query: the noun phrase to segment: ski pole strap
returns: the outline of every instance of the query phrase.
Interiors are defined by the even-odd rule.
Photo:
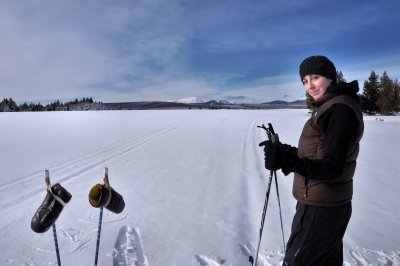
[[[49,170],[45,170],[45,178],[46,190],[51,193],[54,198],[64,207],[67,203],[63,201],[60,197],[54,194],[52,190],[52,186],[50,182],[50,177]]]
[[[104,206],[105,207],[106,207],[110,204],[112,196],[112,191],[111,187],[107,186],[106,187],[108,190],[108,198]]]
[[[51,190],[51,186],[47,188],[47,191],[51,193],[52,195],[56,200],[57,201],[64,207],[67,203],[63,201],[60,197],[53,193],[52,188]]]
[[[108,167],[105,167],[104,170],[104,175],[103,182],[104,180],[104,185],[108,190],[108,198],[104,206],[105,207],[106,207],[110,204],[112,196],[112,190],[109,182],[108,175]]]

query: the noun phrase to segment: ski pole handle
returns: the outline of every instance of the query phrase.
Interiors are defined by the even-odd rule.
[[[46,190],[51,190],[50,177],[49,170],[45,170],[45,180]]]
[[[109,188],[110,186],[108,175],[108,167],[105,167],[104,170],[104,176],[103,180],[106,187]]]
[[[279,142],[279,138],[278,134],[276,134],[271,123],[268,123],[268,128],[263,124],[260,126],[256,126],[259,128],[265,129],[268,139],[273,142],[271,143],[277,144]]]
[[[275,135],[275,133],[273,127],[271,123],[268,123],[268,130],[273,134],[271,135]]]
[[[270,133],[270,141],[271,139],[272,143],[277,144],[279,142],[279,138],[278,134],[276,134],[273,127],[271,123],[268,123],[268,130]]]

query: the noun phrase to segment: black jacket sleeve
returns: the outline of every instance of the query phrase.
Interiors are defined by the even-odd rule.
[[[326,150],[324,158],[322,159],[313,160],[305,158],[296,158],[291,171],[296,172],[309,179],[322,180],[327,180],[336,177],[341,174],[345,163],[346,155],[353,139],[356,135],[358,124],[359,122],[353,109],[344,104],[335,104],[319,118],[318,123],[324,132],[326,139]]]

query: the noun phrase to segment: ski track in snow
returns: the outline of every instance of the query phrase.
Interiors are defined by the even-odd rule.
[[[86,248],[90,242],[92,240],[90,239],[87,240],[83,242],[82,242],[72,250],[69,252],[68,253],[68,254],[72,254],[78,251],[80,251]]]
[[[71,228],[65,229],[61,228],[60,230],[62,235],[63,236],[67,238],[72,242],[77,242],[79,241],[79,237],[78,237],[81,232],[82,231],[77,229]]]
[[[283,260],[284,255],[282,251],[270,251],[266,250],[264,253],[260,248],[260,251],[258,257],[257,266],[268,266],[281,265]],[[248,258],[252,255],[254,260],[255,258],[256,250],[255,246],[251,243],[247,242],[244,246],[244,244],[240,244],[240,248],[243,255],[244,255]]]
[[[389,252],[373,250],[368,249],[364,248],[353,248],[349,250],[349,254],[352,260],[351,262],[346,262],[350,265],[364,266],[368,265],[368,266],[372,265],[383,266],[396,266],[400,265],[400,252],[393,251]]]
[[[351,261],[344,261],[343,265],[346,266],[400,266],[400,252],[393,251],[389,252],[373,250],[364,248],[351,248],[349,251]],[[268,250],[260,251],[257,266],[279,266],[283,264],[284,254],[282,250],[276,251]],[[195,255],[196,258],[200,266],[220,266],[231,265],[228,260],[221,260],[220,258],[214,259],[204,255]],[[256,253],[256,247],[251,243],[247,242],[246,244],[239,244],[242,255],[248,258],[252,256]]]
[[[128,210],[127,212],[124,216],[120,218],[107,221],[105,221],[103,220],[102,224],[110,224],[118,222],[125,220],[129,217],[130,212]],[[95,221],[92,215],[89,215],[89,220],[79,219],[79,221],[83,223],[97,225],[98,223],[98,221]]]
[[[50,169],[59,169],[50,172],[50,175],[57,176],[59,171],[65,172],[65,169],[72,169],[69,174],[55,180],[54,183],[63,183],[77,179],[86,172],[104,165],[109,161],[117,159],[139,147],[155,139],[171,132],[177,129],[180,125],[170,125],[169,127],[157,129],[138,137],[131,139],[121,140],[108,146],[77,158],[67,160],[48,167]],[[22,187],[28,186],[31,182],[32,179],[36,179],[40,180],[40,176],[43,175],[43,171],[36,171],[29,175],[16,178],[15,181],[10,182],[0,185],[0,195],[11,190],[9,189],[15,186]],[[30,195],[34,195],[43,191],[43,190],[39,185],[32,194],[32,190],[22,190],[20,197],[28,200]],[[1,202],[0,206],[7,208],[11,205],[6,202]]]
[[[144,253],[139,229],[133,227],[127,226],[123,226],[120,230],[114,246],[113,255],[113,266],[148,266],[147,258]]]
[[[202,255],[195,255],[196,258],[200,266],[220,266],[225,265],[226,260],[219,258],[218,257],[218,261],[216,261],[206,256]]]

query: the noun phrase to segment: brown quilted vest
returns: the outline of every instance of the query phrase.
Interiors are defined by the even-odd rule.
[[[356,161],[359,151],[359,142],[363,134],[364,127],[362,114],[360,106],[352,97],[346,95],[332,96],[326,95],[329,99],[324,103],[313,111],[312,116],[305,124],[299,141],[298,150],[298,154],[299,158],[322,159],[325,153],[325,137],[324,133],[318,124],[318,119],[324,112],[337,103],[345,104],[353,109],[357,116],[359,121],[359,125],[355,139],[353,139],[352,144],[347,153],[344,167],[342,173],[338,176],[332,179],[322,181],[318,180],[307,179],[297,173],[294,174],[293,190],[293,194],[296,199],[303,204],[324,207],[333,207],[341,205],[351,201],[353,193],[353,178],[356,166]]]

